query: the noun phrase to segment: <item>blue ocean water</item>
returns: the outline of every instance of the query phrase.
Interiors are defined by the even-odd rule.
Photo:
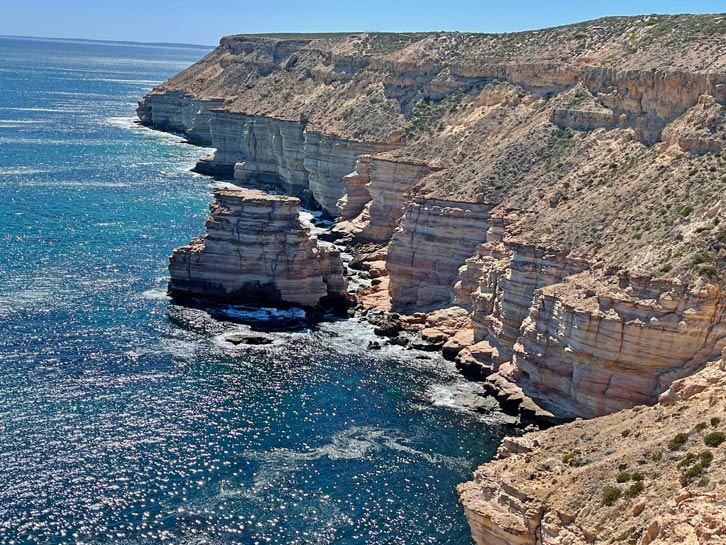
[[[392,347],[372,355],[366,351],[371,329],[358,321],[335,322],[292,333],[274,333],[274,345],[235,349],[223,337],[246,327],[216,320],[203,310],[175,306],[165,296],[167,256],[174,247],[201,233],[212,186],[209,180],[188,170],[205,150],[133,124],[135,101],[153,86],[201,57],[199,50],[0,38],[0,424],[0,544],[60,543],[423,544],[464,544],[472,542],[453,488],[493,452],[504,430],[495,417],[483,417],[461,406],[477,387],[462,380],[446,361]]]

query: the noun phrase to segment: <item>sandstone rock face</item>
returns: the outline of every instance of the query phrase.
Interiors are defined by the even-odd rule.
[[[651,403],[677,378],[691,374],[719,354],[726,342],[726,299],[717,287],[694,288],[684,284],[621,273],[594,271],[587,260],[572,255],[566,250],[499,241],[495,234],[489,233],[489,242],[478,246],[476,254],[461,268],[456,286],[460,304],[471,302],[475,341],[486,341],[496,349],[498,363],[512,360],[516,370],[513,379],[560,417],[591,417],[606,414],[638,404]]]
[[[534,300],[529,316],[523,321],[513,361],[541,391],[575,402],[575,415],[587,417],[602,415],[639,404],[651,404],[677,378],[690,375],[719,354],[726,343],[726,300],[716,287],[698,290],[682,285],[631,276],[621,277],[618,287],[584,272],[542,289]]]
[[[187,134],[191,141],[216,148],[216,152],[198,163],[196,170],[205,174],[226,175],[233,174],[236,181],[283,189],[287,194],[311,199],[331,214],[336,212],[335,204],[345,193],[344,176],[353,171],[359,155],[386,151],[396,146],[383,143],[350,141],[307,130],[304,122],[282,120],[264,116],[248,115],[217,108],[222,102],[212,100],[200,101],[179,92],[152,94],[143,99],[137,111],[142,122],[159,128]]]
[[[726,420],[726,375],[724,362],[714,361],[696,375],[676,382],[672,388],[678,392],[669,404],[633,408],[587,421],[579,421],[519,437],[505,439],[493,461],[476,469],[473,481],[458,486],[459,495],[475,540],[479,545],[506,544],[549,545],[628,542],[640,545],[720,544],[725,542],[726,521],[724,467],[726,451],[722,446],[710,447],[703,441],[708,433],[723,431]],[[668,445],[679,432],[685,435],[685,445],[672,449]],[[605,487],[615,488],[621,495],[604,504]]]
[[[662,72],[638,70],[617,71],[601,67],[585,69],[580,77],[583,85],[594,98],[594,108],[564,108],[557,111],[556,123],[578,129],[613,128],[633,128],[641,142],[652,143],[660,140],[662,131],[669,122],[680,116],[698,101],[701,95],[718,93],[721,101],[725,100],[723,82],[703,74],[696,75],[685,71]]]
[[[380,243],[389,241],[406,206],[411,197],[409,191],[432,170],[425,164],[373,156],[368,156],[358,161],[355,171],[346,180],[346,195],[338,202],[341,213],[361,227],[352,231],[358,239]]]
[[[169,269],[171,277],[168,291],[175,296],[193,296],[228,301],[294,304],[309,307],[317,306],[323,297],[330,295],[340,296],[345,293],[346,285],[343,275],[343,266],[338,252],[317,248],[300,222],[297,198],[269,195],[261,191],[236,188],[216,189],[210,215],[206,223],[207,234],[175,250],[170,259]]]
[[[670,145],[676,144],[682,149],[694,153],[702,154],[707,153],[718,153],[726,149],[726,133],[723,129],[726,125],[726,109],[710,95],[701,95],[697,104],[690,108],[684,115],[670,123],[663,131],[663,140]]]
[[[305,167],[309,173],[309,182],[310,190],[321,207],[332,214],[336,213],[336,204],[345,192],[344,176],[352,172],[360,155],[369,154],[392,149],[392,145],[369,142],[359,142],[345,140],[313,131],[305,131],[304,161]]]
[[[469,261],[467,266],[474,269],[478,266],[481,270],[479,288],[470,295],[474,309],[472,315],[477,341],[487,339],[498,349],[501,358],[508,359],[519,336],[522,322],[528,314],[536,290],[558,282],[568,275],[582,271],[587,267],[587,263],[579,259],[569,257],[569,252],[565,250],[512,243],[504,244],[492,241],[480,246],[475,257]],[[472,271],[467,269],[466,273],[471,278]]]
[[[482,241],[489,226],[488,221],[491,206],[438,200],[415,199],[406,209],[399,229],[394,233],[389,246],[387,265],[390,280],[389,289],[394,310],[403,309],[431,310],[451,304],[454,298],[453,288],[458,270],[466,257],[472,254],[477,244]]]

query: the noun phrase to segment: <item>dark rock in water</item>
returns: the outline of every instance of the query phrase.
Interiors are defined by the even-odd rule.
[[[396,337],[403,329],[400,321],[392,316],[385,314],[374,314],[369,312],[366,318],[367,318],[368,322],[374,325],[374,332],[377,336],[390,337]]]
[[[237,346],[242,344],[247,345],[269,345],[274,343],[275,339],[269,336],[250,334],[234,334],[226,337],[224,341]]]
[[[349,242],[352,238],[350,235],[344,234],[334,231],[324,231],[316,235],[318,239],[323,241],[330,242],[337,242],[342,243]]]
[[[390,338],[389,343],[389,344],[394,345],[405,347],[411,342],[408,338],[399,335],[399,336],[394,337]]]
[[[367,270],[371,266],[368,262],[368,258],[369,258],[368,254],[361,254],[356,256],[349,262],[348,267],[352,269],[362,271]]]
[[[374,334],[378,336],[389,337],[394,337],[398,335],[401,329],[392,324],[385,324],[385,325],[374,328]]]
[[[380,350],[382,347],[380,343],[376,341],[370,341],[368,345],[368,349],[371,350]]]
[[[434,352],[440,350],[441,345],[433,344],[422,341],[412,341],[409,346],[410,349],[423,351],[430,352]]]
[[[456,368],[460,371],[462,375],[471,380],[478,381],[483,381],[494,372],[494,366],[471,359],[464,359],[456,358]]]

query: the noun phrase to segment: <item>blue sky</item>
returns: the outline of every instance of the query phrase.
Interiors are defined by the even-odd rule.
[[[365,2],[298,0],[206,0],[150,0],[142,2],[90,0],[8,0],[0,10],[0,35],[20,35],[54,37],[216,44],[220,36],[237,33],[274,32],[375,31],[406,31],[453,30],[479,32],[506,32],[565,24],[608,15],[628,15],[662,13],[705,13],[726,12],[726,0],[654,1],[622,0],[587,1],[523,0],[509,2],[505,0],[487,1],[463,0],[435,1],[421,0],[369,0]]]

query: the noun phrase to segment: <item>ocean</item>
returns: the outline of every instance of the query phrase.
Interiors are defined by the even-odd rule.
[[[358,320],[334,321],[295,331],[272,332],[272,345],[234,347],[224,337],[250,327],[222,320],[203,308],[179,307],[166,297],[167,258],[172,249],[201,234],[215,181],[190,172],[197,158],[211,151],[186,144],[182,138],[149,130],[133,123],[137,98],[205,54],[199,49],[0,38],[0,455],[0,545],[41,543],[338,544],[468,544],[473,542],[454,488],[492,455],[506,429],[496,414],[482,415],[466,407],[479,386],[465,381],[441,357],[392,347],[370,353],[371,328]]]

